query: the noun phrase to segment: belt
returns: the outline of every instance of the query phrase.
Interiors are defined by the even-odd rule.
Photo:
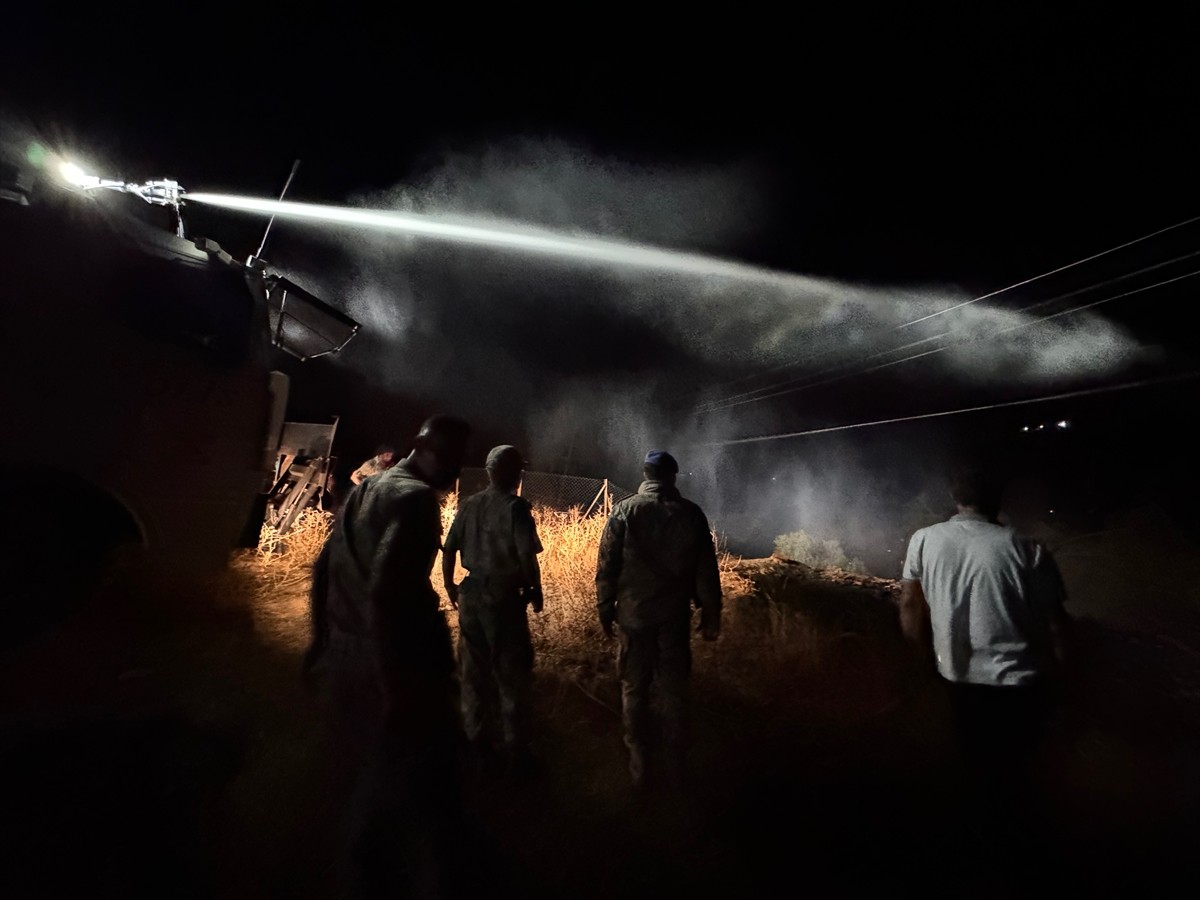
[[[510,577],[506,578],[498,578],[486,575],[480,576],[470,573],[459,588],[469,595],[486,595],[498,601],[511,596],[518,597],[521,585],[519,580]]]
[[[518,590],[521,586],[519,576],[496,577],[485,573],[479,574],[472,571],[466,577],[464,584],[469,581],[472,588],[489,588],[503,590]]]

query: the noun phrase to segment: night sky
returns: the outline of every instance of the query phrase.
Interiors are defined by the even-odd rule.
[[[902,305],[902,292],[973,298],[1200,214],[1198,80],[1188,30],[1178,21],[1116,17],[1082,6],[1052,14],[946,19],[910,15],[680,20],[669,27],[580,8],[493,25],[461,15],[435,23],[291,9],[276,19],[199,7],[180,15],[107,9],[93,21],[64,28],[59,11],[26,7],[6,13],[2,112],[56,147],[76,148],[105,173],[139,181],[169,175],[191,189],[277,195],[294,158],[302,161],[290,198],[481,216],[701,252],[853,286],[865,311],[792,328],[774,345],[768,323],[793,301],[746,295],[697,301],[703,289],[481,251],[278,224],[266,257],[364,321],[364,330],[339,361],[292,369],[294,415],[343,417],[343,454],[355,459],[439,408],[462,412],[478,424],[480,448],[500,439],[524,442],[535,467],[635,480],[644,442],[667,445],[702,470],[689,489],[751,543],[798,524],[845,527],[859,545],[882,540],[878,532],[836,514],[796,519],[793,498],[752,509],[782,479],[790,486],[827,478],[828,491],[805,494],[814,510],[853,504],[868,521],[875,501],[890,521],[953,452],[984,447],[1064,485],[1081,515],[1152,466],[1159,480],[1134,480],[1184,510],[1196,491],[1185,434],[1194,415],[1197,382],[718,451],[707,442],[998,403],[1194,371],[1195,278],[1099,306],[1091,325],[1040,351],[1017,344],[993,358],[987,343],[697,418],[696,404],[843,365],[852,374],[868,354],[897,343],[893,327],[910,312],[949,304]],[[1200,223],[971,308],[997,314],[1049,300],[1039,315],[1068,307],[1054,298],[1196,250]],[[189,225],[243,257],[257,246],[263,220],[196,208]],[[1082,303],[1193,271],[1194,259],[1083,296]],[[1032,446],[1021,427],[1063,419],[1075,429]],[[1057,361],[1030,374],[1024,358]]]

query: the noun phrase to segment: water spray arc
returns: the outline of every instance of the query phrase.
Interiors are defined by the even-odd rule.
[[[263,238],[264,245],[276,217],[390,231],[461,244],[471,244],[666,272],[800,288],[816,288],[816,281],[804,277],[696,253],[668,250],[640,244],[589,237],[573,237],[554,232],[515,225],[445,218],[422,214],[294,202],[283,199],[300,162],[296,160],[279,199],[266,199],[235,195],[186,191],[178,182],[170,180],[151,181],[141,185],[89,175],[73,163],[65,162],[59,169],[64,182],[83,190],[102,188],[135,194],[150,203],[172,207],[177,215],[179,236],[184,236],[181,204],[203,204],[220,208],[270,216]]]
[[[752,331],[754,353],[773,356],[801,338],[813,343],[806,329],[811,323],[836,323],[888,309],[891,302],[927,304],[925,296],[892,298],[881,291],[863,292],[833,280],[802,275],[708,255],[632,242],[535,228],[509,221],[297,202],[284,199],[300,164],[295,162],[278,199],[218,193],[185,191],[176,181],[159,181],[138,185],[86,176],[78,168],[64,169],[63,178],[86,191],[100,186],[133,193],[145,200],[185,211],[193,204],[262,216],[267,222],[258,251],[245,264],[256,269],[265,265],[260,258],[276,218],[346,229],[367,229],[455,244],[602,265],[612,269],[678,276],[676,290],[699,288],[704,302],[730,300],[712,318],[723,325],[737,321],[743,305],[756,307],[746,310],[745,327]],[[700,403],[694,410],[699,415],[757,402],[941,354],[975,335],[947,327],[940,334],[922,337],[814,373]],[[1156,284],[1028,321],[988,336],[1001,335],[1162,285]],[[620,289],[636,303],[654,302],[656,315],[663,300],[659,284],[652,293],[622,284]],[[891,329],[897,331],[996,295],[1000,291],[917,318]],[[695,339],[695,322],[680,323],[680,338]],[[1161,263],[1108,280],[1109,285],[1168,263]],[[1053,271],[1062,271],[1122,248],[1115,248]],[[824,356],[848,345],[835,339],[836,348],[827,347],[816,356]],[[703,352],[725,351],[716,341]],[[1154,236],[1150,235],[1120,246],[1131,246]],[[1051,300],[1017,311],[1024,314]],[[1061,301],[1082,289],[1054,298]],[[848,338],[859,342],[861,331]],[[669,309],[663,315],[678,316]]]
[[[270,216],[397,232],[456,243],[498,247],[539,254],[594,261],[622,266],[738,280],[802,286],[816,283],[803,277],[695,253],[666,250],[645,245],[594,238],[571,237],[553,232],[515,226],[444,218],[421,214],[334,206],[198,192],[185,195],[187,202]]]

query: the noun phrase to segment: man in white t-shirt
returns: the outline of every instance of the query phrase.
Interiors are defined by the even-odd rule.
[[[1003,482],[980,470],[963,470],[954,477],[951,490],[959,512],[948,520],[916,531],[910,541],[903,570],[901,617],[903,632],[926,660],[931,655],[947,688],[964,756],[975,788],[991,812],[1017,814],[1028,795],[1028,767],[1036,750],[1047,711],[1047,690],[1063,658],[1063,638],[1069,620],[1064,609],[1065,590],[1057,565],[1043,544],[997,522]]]

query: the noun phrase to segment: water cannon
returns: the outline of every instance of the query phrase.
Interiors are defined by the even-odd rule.
[[[180,206],[186,192],[178,182],[170,179],[152,180],[140,184],[111,179],[106,179],[88,174],[75,163],[65,161],[59,165],[59,175],[64,182],[75,188],[86,191],[102,189],[131,194],[152,205],[171,207],[175,212],[178,236],[185,237]]]
[[[274,270],[262,256],[270,228],[269,223],[257,252],[249,256],[244,264],[238,263],[215,243],[201,237],[190,242],[198,248],[221,259],[225,264],[241,266],[258,285],[267,307],[271,341],[276,346],[300,360],[307,360],[338,352],[355,336],[360,326],[358,322]],[[90,175],[74,162],[62,161],[58,167],[59,179],[68,186],[81,191],[109,190],[133,195],[152,205],[168,207],[175,211],[178,237],[186,239],[180,206],[187,200],[187,192],[177,181],[169,179],[147,181],[140,184]],[[288,179],[289,185],[298,165],[297,160]]]

